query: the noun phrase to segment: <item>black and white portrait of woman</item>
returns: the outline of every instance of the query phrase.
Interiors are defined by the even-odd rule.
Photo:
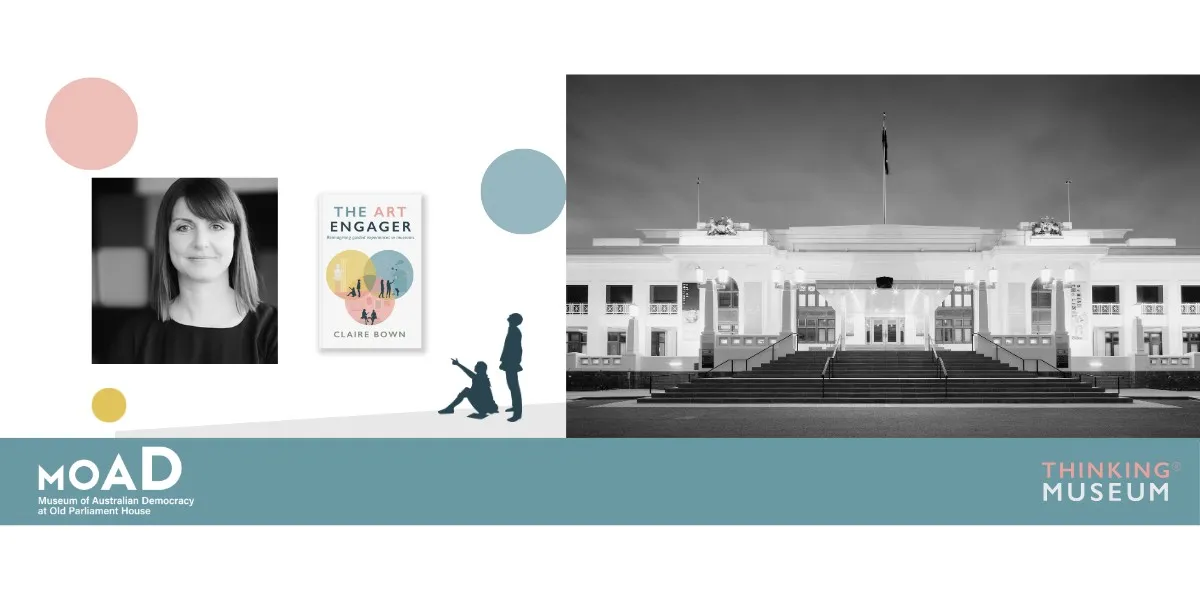
[[[121,326],[108,332],[110,344],[101,350],[106,359],[96,362],[197,364],[206,363],[277,363],[277,309],[263,298],[263,282],[256,265],[252,241],[255,233],[240,195],[225,180],[213,178],[175,179],[163,194],[153,217],[152,242],[149,248],[144,306],[125,317]]]

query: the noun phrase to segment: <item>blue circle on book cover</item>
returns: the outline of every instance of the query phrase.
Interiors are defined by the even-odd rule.
[[[412,264],[405,255],[395,250],[382,250],[371,256],[370,260],[375,269],[376,277],[382,279],[390,281],[393,298],[398,298],[404,295],[411,288],[414,277],[414,272]]]

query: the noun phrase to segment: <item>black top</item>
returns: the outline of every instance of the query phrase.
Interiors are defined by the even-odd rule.
[[[121,364],[140,363],[181,364],[236,363],[264,363],[277,364],[277,311],[275,307],[264,303],[246,315],[240,324],[227,328],[209,328],[184,325],[174,321],[162,322],[152,310],[132,318],[121,331],[112,349],[111,362]]]

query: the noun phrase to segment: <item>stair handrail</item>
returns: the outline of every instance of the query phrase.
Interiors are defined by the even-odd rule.
[[[1035,360],[1045,365],[1058,372],[1062,377],[1066,378],[1070,378],[1071,374],[1060,369],[1044,360],[1039,358],[1040,359],[1030,359]]]
[[[826,376],[826,374],[830,369],[830,367],[836,365],[836,355],[840,347],[844,340],[844,334],[839,336],[835,342],[833,352],[829,358],[828,357],[825,363],[821,375],[823,381]],[[831,378],[835,377],[836,367],[834,367],[834,372],[828,376]]]
[[[1096,386],[1100,378],[1115,378],[1117,381],[1117,394],[1120,395],[1121,385],[1121,380],[1126,378],[1129,376],[1117,375],[1094,375],[1086,373],[1077,373],[1078,381],[1082,384],[1082,377],[1089,377],[1093,378],[1093,386]]]
[[[941,371],[941,377],[944,382],[944,398],[948,398],[948,382],[949,378],[948,371],[944,364],[941,358],[937,358]]]
[[[707,377],[708,374],[723,366],[723,365],[727,363],[731,363],[731,373],[733,373],[733,366],[732,361],[736,359],[731,358],[724,361],[718,365],[710,369],[703,374],[704,377]]]
[[[1029,359],[1018,355],[997,343],[974,331],[973,336],[981,339],[993,345],[998,350],[1004,350],[1005,352],[1022,361],[1021,364],[1021,371],[1028,372],[1024,365],[1026,360],[1035,360],[1033,359]],[[972,342],[974,342],[974,338],[972,338]],[[996,360],[998,360],[998,352],[997,356]]]
[[[774,347],[780,343],[794,336],[796,334],[793,332],[788,334],[788,335],[772,344],[768,347],[763,349],[746,359],[747,363],[747,371],[748,369],[748,361],[756,357],[769,349],[772,350],[772,361],[775,361]]]
[[[1062,370],[1042,359],[1038,358],[1028,358],[1022,357],[1002,346],[994,341],[987,338],[974,331],[972,341],[974,347],[974,337],[978,337],[992,345],[999,350],[1003,350],[1017,359],[1021,360],[1021,370],[1025,372],[1029,372],[1025,366],[1025,361],[1035,361],[1035,367],[1040,375],[1040,368],[1037,363],[1042,363],[1056,371],[1064,378],[1072,378],[1071,374]]]

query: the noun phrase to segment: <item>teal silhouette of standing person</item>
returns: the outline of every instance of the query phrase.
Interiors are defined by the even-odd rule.
[[[514,413],[508,420],[512,422],[518,421],[522,415],[522,401],[518,378],[518,374],[522,369],[520,365],[522,357],[521,332],[518,327],[523,321],[523,317],[517,313],[513,313],[508,318],[509,326],[500,359],[499,369],[505,372],[512,402],[512,407],[506,411]]]
[[[487,375],[487,364],[481,361],[476,363],[474,372],[466,368],[456,359],[452,359],[452,364],[458,367],[471,378],[472,382],[471,386],[463,389],[449,406],[439,411],[439,414],[452,414],[456,406],[466,399],[476,411],[468,417],[476,419],[482,419],[499,412],[498,407],[493,398],[489,379]]]

